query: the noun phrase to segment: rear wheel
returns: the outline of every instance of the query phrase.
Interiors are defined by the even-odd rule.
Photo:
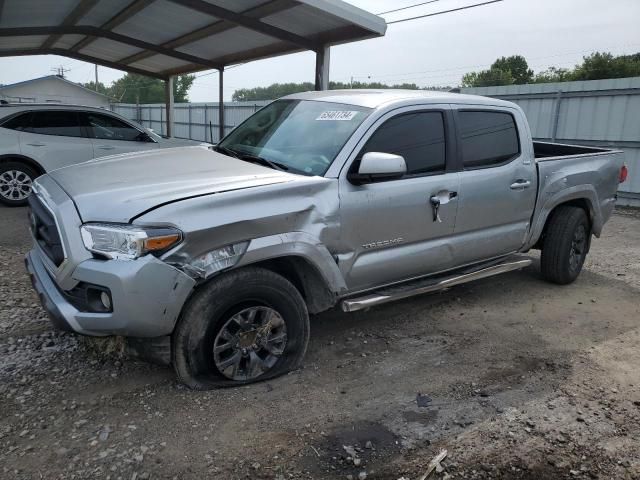
[[[31,194],[33,181],[40,175],[31,167],[21,162],[10,161],[0,164],[0,202],[8,206],[23,206],[27,204],[27,197]]]
[[[273,378],[298,367],[301,363],[305,353],[309,337],[309,320],[306,306],[299,292],[289,281],[279,275],[261,268],[247,268],[225,274],[213,280],[196,293],[186,306],[172,338],[173,364],[180,381],[192,388],[200,390],[219,387],[240,385]]]
[[[573,282],[581,272],[590,244],[591,232],[590,223],[586,213],[582,208],[570,206],[560,206],[553,212],[548,224],[542,246],[541,261],[541,269],[543,277],[548,281],[559,284],[568,284]]]

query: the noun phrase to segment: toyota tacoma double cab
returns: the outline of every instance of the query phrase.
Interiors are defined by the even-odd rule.
[[[192,146],[118,155],[48,172],[35,181],[29,216],[35,245],[25,258],[35,288],[56,327],[86,335],[122,335],[151,346],[171,361],[181,382],[195,389],[237,385],[273,378],[300,366],[309,340],[309,316],[338,305],[351,312],[528,266],[532,260],[522,254],[534,248],[541,250],[540,272],[545,279],[560,285],[573,282],[581,271],[593,235],[599,236],[614,207],[618,184],[627,175],[621,152],[596,148],[533,142],[525,116],[517,105],[496,99],[450,93],[406,91],[349,90],[300,93],[273,102],[247,119],[211,150]]]

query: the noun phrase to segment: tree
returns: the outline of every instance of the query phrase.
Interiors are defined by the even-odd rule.
[[[574,80],[592,80],[608,78],[620,78],[631,77],[640,75],[640,54],[615,56],[610,53],[605,53],[597,52],[583,58],[583,63],[575,68],[572,76]]]
[[[165,83],[161,80],[137,74],[128,73],[119,79],[113,82],[111,86],[106,87],[99,82],[98,87],[98,91],[116,99],[118,101],[125,103],[165,103]],[[174,99],[175,103],[181,103],[188,102],[188,92],[192,85],[195,79],[195,75],[181,75],[175,78],[173,87]],[[94,89],[95,82],[90,82],[82,85],[87,88]]]
[[[491,69],[478,72],[469,72],[463,76],[462,87],[472,87],[530,83],[542,83],[561,82],[579,80],[591,80],[640,76],[640,53],[616,56],[606,52],[596,52],[583,58],[583,62],[571,69],[551,67],[534,75],[533,71],[529,69],[525,58],[519,55],[499,58],[492,65]]]
[[[287,95],[315,89],[314,86],[311,82],[305,82],[303,83],[275,83],[267,87],[256,87],[248,89],[240,89],[233,92],[232,99],[234,101],[251,101],[272,100]]]
[[[106,86],[101,82],[98,82],[98,87],[97,92],[102,94],[104,95],[111,96],[110,88]],[[96,92],[95,84],[95,83],[96,82],[92,81],[81,85],[88,89]]]
[[[462,79],[462,87],[480,87],[489,86],[510,85],[514,83],[514,79],[509,71],[504,71],[498,68],[490,68],[492,69],[478,72],[471,72],[464,75]]]
[[[563,68],[551,67],[543,71],[536,74],[533,80],[533,83],[545,83],[562,82],[569,81],[573,80],[573,72],[567,69]]]
[[[278,83],[273,84],[267,87],[257,87],[249,89],[240,89],[235,91],[232,96],[232,101],[251,101],[272,100],[290,94],[314,90],[314,85],[310,82],[304,82],[300,83],[286,83],[282,84]],[[411,83],[407,83],[391,85],[378,82],[360,82],[356,81],[352,83],[336,82],[331,81],[329,85],[329,90],[346,89],[388,89],[392,88],[397,89],[408,89],[417,90],[421,89],[418,85]],[[431,87],[427,87],[428,90],[449,90],[450,87],[439,88]]]
[[[510,72],[514,84],[525,84],[531,82],[534,74],[533,70],[529,69],[526,59],[520,55],[516,55],[512,56],[499,58],[492,64],[491,69],[498,69],[504,72]]]

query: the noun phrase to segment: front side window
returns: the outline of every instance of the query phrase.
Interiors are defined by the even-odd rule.
[[[370,113],[371,109],[352,105],[306,100],[277,100],[259,111],[239,126],[217,145],[217,150],[222,152],[229,151],[240,158],[259,157],[273,163],[286,170],[307,175],[323,175],[356,129]]]
[[[444,171],[446,164],[446,152],[444,118],[442,112],[421,112],[402,114],[388,120],[376,130],[367,142],[360,154],[359,159],[364,153],[371,152],[390,153],[402,156],[405,160],[407,167],[407,174],[426,174]]]
[[[60,111],[46,110],[42,111],[33,112],[29,124],[23,131],[37,134],[61,136],[76,137],[82,137],[82,130],[80,126],[77,112],[71,111]]]
[[[112,116],[91,112],[84,113],[90,137],[98,139],[130,141],[140,141],[146,138],[141,132],[128,124]]]
[[[487,111],[459,111],[458,116],[458,126],[460,133],[464,169],[470,169],[494,166],[508,161],[516,157],[519,153],[518,133],[513,116],[507,112]]]

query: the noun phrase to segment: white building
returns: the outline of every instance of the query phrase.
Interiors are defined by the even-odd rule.
[[[0,86],[0,100],[4,100],[12,103],[55,103],[74,104],[107,108],[112,101],[108,96],[96,92],[88,89],[80,85],[55,75],[51,75],[13,84]]]

